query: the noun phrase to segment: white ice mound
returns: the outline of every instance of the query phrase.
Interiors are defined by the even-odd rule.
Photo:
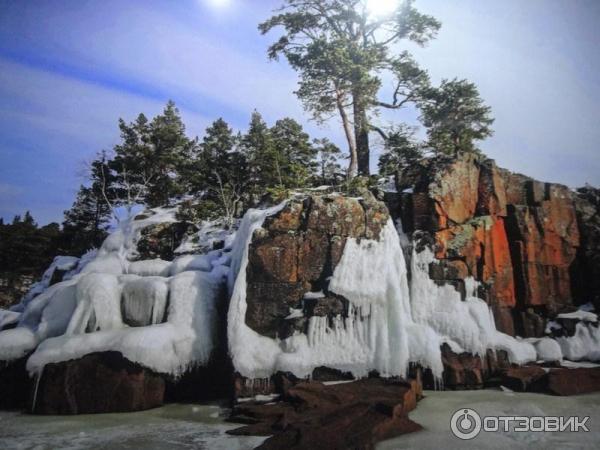
[[[438,286],[429,276],[429,263],[435,263],[435,258],[431,250],[427,248],[420,252],[413,250],[412,260],[411,299],[412,316],[415,322],[429,326],[438,337],[440,343],[445,342],[456,351],[463,351],[483,356],[487,349],[503,350],[507,352],[510,361],[519,364],[536,360],[537,355],[536,350],[532,344],[514,338],[496,330],[494,319],[489,306],[482,300],[476,297],[476,282],[471,278],[466,280],[467,296],[466,300],[462,302],[460,293],[452,286],[448,285]]]
[[[141,220],[126,220],[107,238],[100,249],[81,258],[57,258],[32,293],[11,311],[3,311],[0,315],[2,326],[18,324],[16,328],[0,331],[0,360],[10,361],[33,353],[26,364],[30,373],[39,373],[46,364],[79,358],[93,352],[119,351],[128,359],[158,372],[178,376],[191,367],[207,363],[216,343],[217,303],[222,297],[229,260],[224,251],[214,251],[206,255],[187,255],[172,262],[157,260],[135,261],[137,244],[142,229],[150,225],[175,221],[173,209],[156,208],[148,218]],[[54,270],[70,271],[62,282],[49,286]]]
[[[564,357],[572,361],[588,360],[593,361],[600,361],[600,328],[588,323],[580,322],[576,324],[575,335],[568,337],[558,337],[556,340],[560,346]]]

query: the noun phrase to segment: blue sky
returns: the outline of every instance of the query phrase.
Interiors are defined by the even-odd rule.
[[[117,118],[133,119],[140,111],[150,116],[159,112],[170,97],[179,105],[190,135],[200,135],[211,121],[221,116],[237,129],[245,128],[252,110],[256,107],[270,123],[286,115],[300,120],[314,137],[327,136],[344,146],[339,124],[334,121],[321,128],[312,123],[293,94],[297,80],[294,72],[283,62],[268,62],[265,49],[274,36],[261,37],[255,28],[281,2],[277,0],[148,0],[144,1],[86,0],[0,0],[0,215],[8,219],[29,209],[40,223],[62,220],[62,211],[68,208],[83,177],[85,164],[98,150],[111,148],[118,140]],[[505,167],[542,179],[577,186],[588,182],[600,186],[600,27],[600,3],[596,0],[417,0],[416,6],[444,23],[438,39],[424,49],[414,49],[416,57],[436,81],[457,76],[474,81],[496,117],[495,135],[481,145],[484,151]],[[381,116],[381,123],[415,120],[412,110]]]

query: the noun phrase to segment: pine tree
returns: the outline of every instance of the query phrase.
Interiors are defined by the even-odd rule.
[[[408,41],[422,46],[435,37],[441,24],[434,18],[421,13],[413,7],[414,0],[398,1],[390,14],[378,17],[371,14],[367,2],[355,0],[286,0],[278,13],[258,27],[263,34],[282,26],[286,33],[269,47],[269,58],[276,59],[283,54],[290,64],[300,75],[299,89],[296,93],[305,106],[319,122],[325,120],[335,114],[339,114],[350,151],[349,177],[358,174],[369,175],[369,134],[373,115],[381,108],[399,109],[409,102],[418,101],[421,90],[428,86],[429,80],[425,71],[421,70],[408,52],[396,52],[402,41]],[[382,83],[382,72],[387,72],[394,81],[394,87],[390,101],[383,101],[378,97]]]
[[[215,203],[218,213],[225,218],[226,225],[231,225],[235,216],[241,212],[242,200],[248,181],[247,163],[245,155],[241,152],[238,144],[241,138],[234,135],[232,130],[223,119],[219,118],[208,127],[202,140],[198,147],[199,151],[196,160],[190,164],[192,186],[196,192],[201,191],[204,199]]]
[[[268,154],[271,158],[271,163],[275,170],[274,179],[263,180],[263,184],[269,187],[290,188],[305,187],[316,168],[315,157],[317,153],[310,140],[309,136],[298,122],[290,118],[285,118],[277,121],[270,131],[272,146],[272,151]]]
[[[185,133],[185,128],[179,112],[173,101],[169,101],[162,114],[155,117],[150,124],[150,142],[153,147],[153,152],[150,160],[153,177],[150,181],[145,201],[151,206],[167,205],[172,197],[183,193],[183,187],[180,182],[179,175],[179,170],[190,156],[190,150],[192,143]]]
[[[181,194],[184,190],[183,183],[180,177],[180,171],[189,159],[194,142],[187,138],[185,134],[185,128],[178,111],[173,102],[169,100],[162,114],[156,116],[150,123],[144,114],[140,114],[135,121],[128,124],[120,118],[119,123],[122,142],[115,147],[115,157],[111,162],[111,169],[116,174],[120,190],[121,203],[129,204],[135,202],[144,201],[150,206],[158,206],[168,204],[172,197]]]
[[[422,112],[421,119],[423,123],[428,129],[429,145],[438,152],[456,156],[462,152],[478,152],[475,141],[485,139],[493,134],[491,127],[494,121],[491,115],[491,108],[483,103],[475,84],[464,80],[443,80],[439,88],[431,88],[421,105]]]
[[[229,181],[232,161],[232,154],[236,143],[236,139],[231,128],[221,117],[215,121],[207,128],[204,136],[199,146],[200,148],[198,174],[201,178],[202,182],[205,186],[213,186],[217,184],[217,172],[225,182]]]
[[[248,161],[248,173],[249,177],[248,184],[251,204],[255,204],[264,193],[266,188],[277,184],[277,170],[272,163],[274,158],[274,148],[269,128],[259,112],[255,110],[252,114],[251,119],[247,133],[243,135],[240,146]]]
[[[379,160],[379,173],[384,176],[394,175],[400,170],[413,164],[423,156],[421,145],[415,140],[415,128],[404,125],[394,127],[384,138],[384,151]]]
[[[317,163],[318,167],[317,180],[317,184],[326,185],[335,185],[338,183],[342,170],[339,161],[342,155],[341,149],[327,139],[323,138],[324,139],[315,139],[313,143],[318,155],[318,159]]]
[[[106,203],[104,199],[95,192],[94,187],[86,187],[82,185],[79,190],[75,201],[72,207],[64,213],[65,219],[63,223],[63,246],[68,254],[79,255],[92,248],[99,247],[107,235],[106,230],[108,226],[110,214],[110,206]]]

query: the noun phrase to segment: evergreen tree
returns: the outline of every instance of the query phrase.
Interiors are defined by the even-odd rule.
[[[221,176],[222,180],[229,181],[232,161],[232,155],[236,142],[236,138],[228,124],[221,117],[211,124],[207,129],[200,145],[199,165],[198,163],[197,174],[201,179],[200,185],[209,186],[213,186],[217,184],[217,173]]]
[[[314,139],[314,145],[318,155],[317,165],[318,165],[317,183],[323,185],[336,185],[338,181],[339,175],[342,171],[339,161],[342,155],[341,149],[327,139]]]
[[[443,80],[439,88],[431,88],[421,105],[422,113],[421,120],[428,129],[429,146],[439,152],[455,156],[462,152],[478,152],[474,141],[485,139],[493,134],[491,127],[494,120],[491,116],[491,108],[484,104],[474,83],[463,80]]]
[[[242,198],[248,182],[247,162],[246,157],[240,150],[238,143],[241,138],[234,135],[232,130],[223,119],[219,118],[207,129],[204,137],[199,147],[200,151],[197,160],[192,163],[191,167],[196,169],[192,177],[195,189],[204,192],[204,198],[214,202],[218,211],[225,219],[226,225],[231,225],[234,217],[241,212]]]
[[[277,185],[277,170],[272,163],[274,158],[274,148],[269,128],[259,112],[255,110],[252,114],[251,119],[247,133],[241,138],[241,148],[247,159],[248,163],[248,185],[251,203],[255,204],[265,191],[266,187]]]
[[[384,138],[384,151],[379,160],[379,173],[384,176],[388,176],[396,174],[401,169],[407,167],[413,164],[423,156],[421,146],[415,139],[415,128],[404,125],[401,125],[392,129]]]
[[[149,183],[146,201],[150,206],[168,205],[171,197],[182,194],[183,192],[179,177],[179,170],[186,162],[190,155],[192,143],[185,133],[185,127],[179,113],[173,101],[169,101],[162,114],[155,117],[150,124],[150,139],[153,149],[151,161],[153,177]]]
[[[29,210],[27,211],[22,220],[20,215],[15,216],[11,224],[0,227],[0,272],[9,272],[13,274],[29,274],[38,276],[49,264],[57,252],[60,231],[58,224],[50,224],[39,229]]]
[[[79,256],[92,248],[97,248],[101,245],[107,234],[106,232],[110,215],[110,207],[101,196],[98,196],[93,187],[80,186],[76,199],[72,207],[64,213],[65,217],[63,224],[63,247],[66,251],[66,253]]]
[[[290,118],[285,118],[277,121],[270,131],[272,146],[272,151],[268,154],[271,158],[270,163],[274,169],[274,178],[262,180],[265,187],[294,188],[306,186],[316,168],[315,157],[317,153],[310,140],[309,136],[298,122]]]
[[[189,159],[194,142],[188,139],[185,134],[185,128],[178,111],[173,102],[169,100],[162,114],[156,116],[150,123],[144,114],[140,114],[135,121],[129,124],[120,119],[119,124],[122,142],[115,147],[115,157],[111,162],[111,169],[117,176],[117,182],[120,187],[120,194],[121,202],[127,204],[144,201],[150,206],[168,205],[170,198],[183,192],[182,183],[179,172]]]
[[[434,38],[441,24],[432,17],[418,12],[413,6],[414,0],[399,1],[389,15],[373,16],[366,0],[286,0],[279,13],[258,26],[263,35],[276,27],[282,26],[286,33],[269,48],[269,57],[274,59],[283,54],[293,68],[299,72],[300,78],[299,89],[296,93],[315,119],[322,121],[338,113],[341,119],[351,155],[349,175],[369,175],[369,133],[371,129],[371,117],[380,108],[399,109],[409,102],[417,101],[422,90],[428,86],[428,76],[417,64],[408,52],[395,53],[401,41],[406,40],[422,46]],[[395,82],[390,101],[383,101],[378,97],[384,71],[389,73]]]

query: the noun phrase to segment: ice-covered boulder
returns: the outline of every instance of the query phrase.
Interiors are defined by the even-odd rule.
[[[21,303],[7,311],[0,311],[0,373],[3,367],[24,367],[36,381],[33,407],[40,412],[100,412],[144,409],[161,403],[167,381],[171,386],[179,377],[196,368],[210,365],[216,348],[224,345],[222,316],[226,308],[226,278],[229,264],[228,249],[216,250],[204,255],[184,255],[171,262],[155,256],[170,257],[163,253],[151,254],[152,259],[140,260],[139,245],[147,230],[167,230],[176,222],[174,209],[157,208],[134,220],[124,220],[107,238],[99,250],[80,258],[56,258],[44,276],[23,299]],[[92,395],[86,391],[109,392],[118,386],[123,398],[114,402]],[[80,380],[68,386],[68,380]]]

